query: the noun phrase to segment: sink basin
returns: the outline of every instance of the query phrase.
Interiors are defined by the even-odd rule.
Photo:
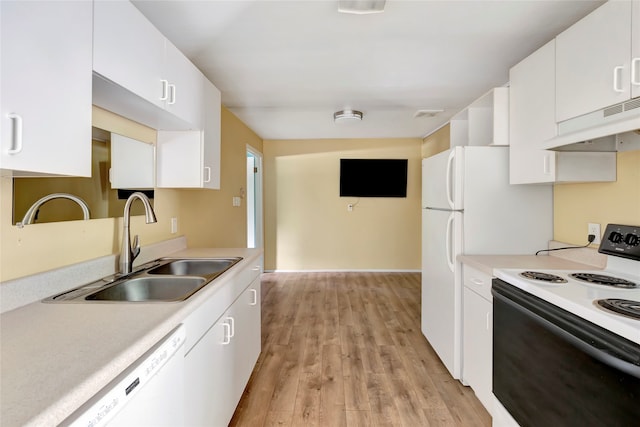
[[[160,301],[179,301],[184,300],[190,296],[206,284],[207,280],[201,277],[139,277],[125,280],[86,296],[84,300],[95,301],[130,301],[137,302]]]
[[[199,290],[213,281],[220,275],[240,261],[242,257],[227,257],[223,258],[161,258],[140,267],[137,271],[126,277],[111,276],[86,285],[82,286],[42,300],[46,302],[133,302],[163,302],[184,301]]]
[[[241,260],[241,258],[211,258],[207,259],[180,259],[174,260],[152,269],[146,273],[153,275],[191,276],[200,276],[210,278],[219,275]]]

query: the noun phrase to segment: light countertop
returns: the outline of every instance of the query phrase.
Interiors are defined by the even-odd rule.
[[[244,268],[257,262],[263,250],[253,249],[185,249],[166,256],[175,257],[243,257],[242,261],[185,301],[164,303],[51,303],[35,302],[2,314],[0,318],[0,394],[0,426],[57,425],[177,326],[193,311]]]
[[[602,268],[592,265],[578,262],[555,256],[541,255],[542,256],[528,255],[458,255],[457,260],[494,277],[494,269],[514,268],[529,269],[554,270],[593,270]]]

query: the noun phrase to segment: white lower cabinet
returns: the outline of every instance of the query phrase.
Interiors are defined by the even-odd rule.
[[[206,303],[190,316],[185,323],[188,335],[187,350],[185,358],[185,426],[227,426],[232,417],[248,381],[261,350],[261,331],[260,284],[259,269],[252,268],[247,270],[254,272],[251,277],[252,281],[240,294],[208,330],[201,335],[196,331],[202,331],[202,325],[216,316],[216,308],[220,307],[220,300],[232,300],[234,295],[229,289],[221,290],[212,305]],[[246,274],[239,274],[237,281],[247,280]],[[241,285],[237,282],[226,286],[236,287]],[[195,333],[189,334],[189,326]]]
[[[491,276],[471,267],[465,265],[463,269],[464,280],[463,311],[463,379],[474,391],[477,397],[491,415],[493,411],[492,378],[492,314],[493,306],[490,292],[491,288]]]

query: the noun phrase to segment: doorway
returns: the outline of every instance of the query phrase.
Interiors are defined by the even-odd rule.
[[[263,247],[262,198],[262,154],[247,144],[247,182],[246,186],[247,226],[247,248],[259,248]]]

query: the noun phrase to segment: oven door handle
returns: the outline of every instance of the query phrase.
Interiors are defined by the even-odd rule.
[[[640,379],[640,365],[620,358],[625,357],[640,363],[639,355],[626,353],[619,346],[610,344],[604,341],[603,335],[607,334],[614,335],[614,333],[598,331],[585,320],[583,325],[567,321],[562,313],[564,311],[548,303],[541,304],[532,297],[517,295],[518,303],[502,293],[503,289],[497,290],[494,283],[493,297],[519,311],[524,315],[537,322],[543,327],[554,334],[595,359],[610,367]],[[600,343],[605,349],[596,347],[564,329],[567,327],[574,330],[582,330],[592,342]],[[536,313],[519,303],[535,306]],[[553,322],[547,318],[552,318]]]

